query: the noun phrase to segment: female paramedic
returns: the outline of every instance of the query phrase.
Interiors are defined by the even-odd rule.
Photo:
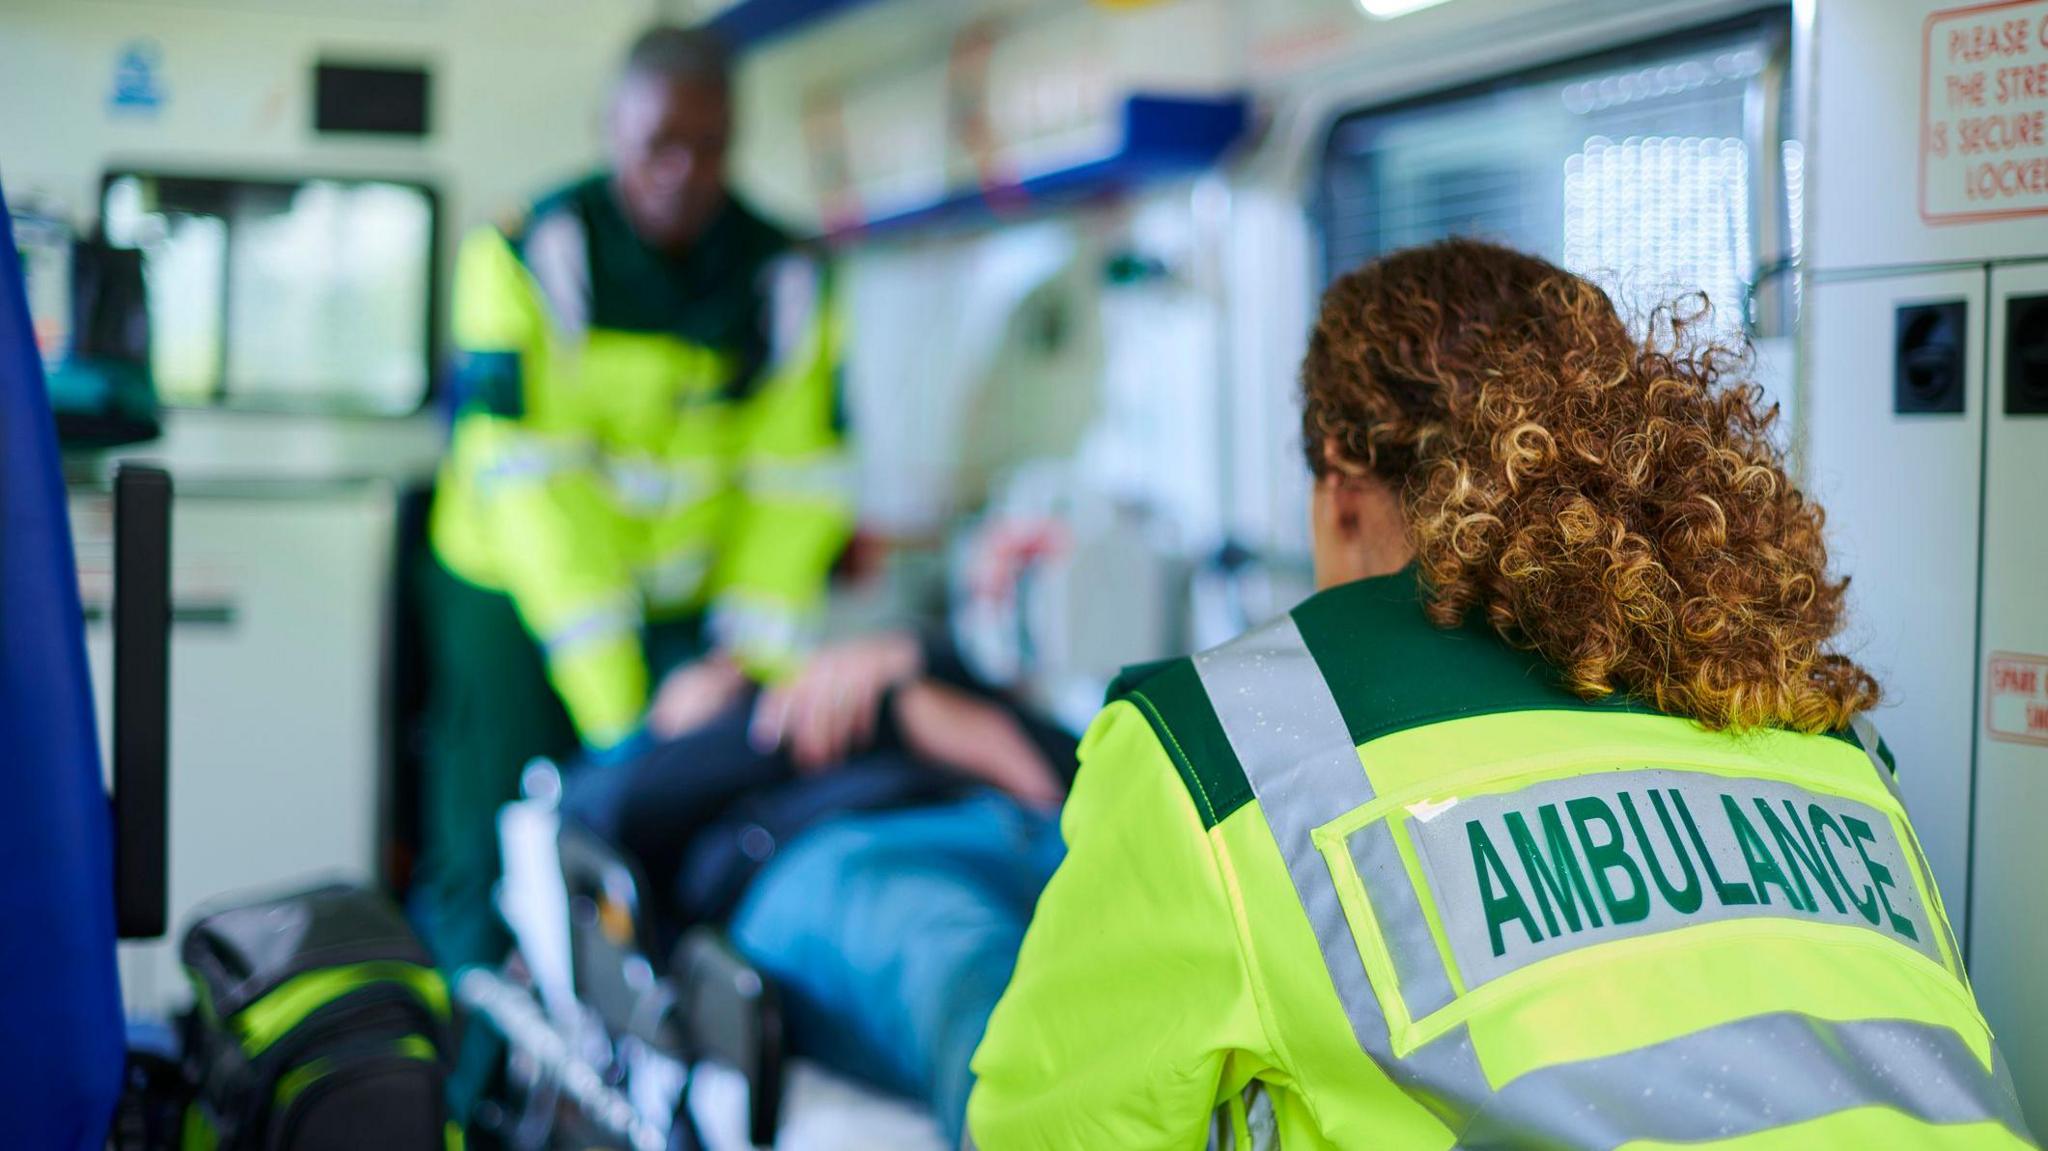
[[[1479,242],[1452,241],[1394,254],[1339,279],[1326,294],[1303,371],[1317,593],[1277,621],[1196,657],[1126,672],[1088,736],[1063,827],[1070,854],[1047,889],[976,1060],[969,1129],[984,1150],[1201,1148],[1211,1133],[1232,1148],[2015,1147],[2030,1144],[1877,737],[1860,717],[1880,696],[1872,675],[1829,646],[1842,622],[1845,582],[1827,574],[1821,510],[1792,484],[1743,352],[1712,338],[1703,300],[1658,312],[1638,340],[1599,287],[1540,260]]]

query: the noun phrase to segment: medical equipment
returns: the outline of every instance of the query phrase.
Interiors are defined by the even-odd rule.
[[[504,808],[498,819],[505,872],[497,893],[499,910],[515,937],[515,957],[501,970],[471,969],[456,981],[456,999],[506,1038],[517,1115],[510,1124],[515,1151],[548,1147],[562,1113],[634,1151],[729,1151],[771,1147],[783,1151],[944,1151],[936,1122],[905,1102],[885,1097],[787,1053],[775,988],[710,928],[686,932],[664,964],[651,942],[657,937],[642,895],[650,889],[637,867],[609,844],[560,818],[560,774],[546,761],[535,761],[523,779],[524,798]]]

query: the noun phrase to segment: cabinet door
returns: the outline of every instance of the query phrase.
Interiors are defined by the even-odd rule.
[[[1900,783],[1959,938],[1965,929],[1976,659],[1979,511],[1985,395],[1983,368],[1986,272],[1977,268],[1883,278],[1821,281],[1813,285],[1807,321],[1806,488],[1826,507],[1833,567],[1851,577],[1849,621],[1840,644],[1880,678],[1887,697],[1874,719],[1896,756]],[[1941,377],[1943,349],[1955,353],[1950,376]],[[1900,377],[1902,344],[1909,363]]]
[[[174,503],[167,875],[171,932],[164,940],[121,944],[123,998],[131,1013],[168,1012],[191,997],[176,956],[180,934],[203,902],[333,878],[373,881],[378,803],[378,671],[393,524],[390,495],[382,486],[337,486],[315,492],[236,496],[182,493]],[[100,618],[87,632],[104,740],[107,734],[109,630],[104,623],[106,509],[96,498],[79,497],[73,507],[87,608]]]
[[[2048,833],[2048,580],[2048,261],[1996,267],[1991,277],[1982,593],[1982,687],[1975,719],[1979,726],[1971,931],[1971,971],[1981,1003],[2010,1064],[2034,1130],[2048,1130],[2048,958]]]

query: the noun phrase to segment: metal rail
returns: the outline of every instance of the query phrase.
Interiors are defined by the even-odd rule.
[[[456,999],[498,1031],[511,1046],[534,1061],[544,1079],[553,1082],[587,1119],[626,1139],[634,1151],[667,1151],[668,1135],[647,1122],[622,1093],[606,1084],[600,1070],[574,1052],[570,1040],[555,1028],[530,994],[492,971],[474,967],[462,973],[455,986]]]

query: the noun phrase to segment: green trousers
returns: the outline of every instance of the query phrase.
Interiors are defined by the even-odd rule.
[[[511,940],[491,897],[502,867],[496,822],[499,808],[517,797],[522,770],[535,757],[546,756],[563,763],[582,747],[566,709],[548,680],[542,651],[521,622],[508,595],[469,584],[428,555],[416,575],[427,653],[428,692],[422,808],[423,849],[413,885],[411,917],[438,965],[451,975],[471,964],[496,965],[505,959]],[[449,1083],[451,1109],[467,1121],[500,1064],[501,1045],[487,1026],[467,1027]],[[654,677],[703,653],[701,618],[690,616],[648,626],[642,640]],[[472,1149],[491,1145],[472,1127]]]
[[[494,906],[492,891],[502,869],[495,818],[500,807],[517,797],[522,768],[536,756],[568,757],[580,744],[565,709],[547,679],[542,653],[519,619],[509,597],[465,582],[428,554],[415,574],[426,648],[428,680],[422,789],[422,851],[410,902],[412,918],[434,959],[452,977],[461,966],[502,963],[509,949],[510,937]],[[502,1043],[486,1024],[466,1020],[448,1085],[451,1112],[467,1125],[502,1061]],[[496,1146],[486,1131],[470,1128],[472,1148]]]
[[[428,697],[422,807],[423,850],[414,886],[413,917],[436,961],[448,972],[473,963],[496,964],[504,959],[510,940],[490,898],[501,867],[496,826],[497,809],[517,797],[522,768],[536,756],[567,758],[580,746],[573,725],[547,678],[542,652],[522,625],[508,596],[468,584],[430,556],[420,565],[419,595],[428,651]]]

